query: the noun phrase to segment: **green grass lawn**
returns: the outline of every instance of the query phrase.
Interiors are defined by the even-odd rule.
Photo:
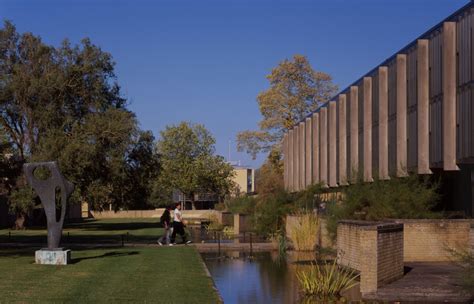
[[[159,219],[139,218],[141,219],[102,219],[98,220],[92,219],[86,220],[82,222],[65,224],[63,231],[62,243],[71,244],[95,243],[110,244],[120,244],[123,235],[125,242],[144,244],[148,244],[155,243],[158,237],[162,234],[163,230],[159,224]],[[31,243],[42,243],[46,244],[47,236],[45,227],[31,227],[25,230],[20,230],[0,229],[0,245],[2,242]]]
[[[119,247],[120,236],[129,232],[130,241],[136,244],[154,243],[163,230],[157,226],[157,219],[113,219],[109,220],[92,220],[81,223],[67,225],[65,232],[70,232],[70,242],[72,250],[72,264],[66,266],[34,265],[34,251],[38,249],[37,245],[25,246],[29,242],[36,245],[38,241],[46,243],[46,231],[39,228],[21,231],[0,230],[0,248],[3,241],[8,241],[8,232],[12,233],[11,241],[21,243],[23,247],[3,249],[0,250],[0,303],[145,303],[215,303],[219,301],[217,293],[213,288],[212,280],[207,276],[200,257],[194,247],[190,246],[161,247],[157,246],[139,247]],[[116,243],[118,247],[91,248],[87,246],[80,246],[82,241],[89,243],[112,245]]]

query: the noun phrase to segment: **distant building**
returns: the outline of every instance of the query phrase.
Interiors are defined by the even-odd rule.
[[[247,167],[239,166],[234,166],[235,175],[232,180],[236,183],[238,191],[236,192],[239,194],[247,194],[254,193],[255,191],[255,170],[251,168]]]

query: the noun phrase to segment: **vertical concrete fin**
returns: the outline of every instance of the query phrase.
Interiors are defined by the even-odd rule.
[[[289,191],[294,191],[294,140],[294,131],[292,128],[288,133],[289,144],[288,151],[288,163],[289,187]]]
[[[299,141],[299,137],[300,133],[299,130],[299,126],[295,126],[294,129],[294,187],[293,191],[298,191],[300,190],[299,183],[300,185],[299,178],[300,174],[299,173],[299,154],[300,156],[299,150],[300,146]]]
[[[397,73],[396,84],[397,95],[396,104],[396,125],[397,143],[396,152],[397,170],[396,175],[399,177],[407,176],[407,72],[406,63],[407,59],[405,54],[397,54],[396,59],[396,75]]]
[[[339,144],[338,148],[339,162],[339,179],[338,181],[339,185],[347,185],[347,129],[346,124],[347,120],[346,113],[346,94],[340,94],[338,104],[337,102],[339,117],[339,127],[338,125],[339,133]]]
[[[285,190],[289,191],[288,180],[288,133],[285,133],[283,138],[282,145],[283,164],[284,172],[284,176],[283,174],[284,180],[284,186]]]
[[[329,120],[328,129],[329,151],[328,155],[329,161],[329,187],[338,187],[337,180],[337,149],[336,151],[337,139],[336,135],[337,127],[336,102],[332,100],[329,104]]]
[[[319,183],[320,181],[320,177],[319,173],[320,173],[319,155],[320,150],[319,149],[320,145],[319,140],[320,129],[319,124],[319,113],[314,113],[312,117],[312,125],[313,129],[312,133],[313,139],[313,146],[312,144],[313,150],[313,161],[312,163],[313,167],[312,171],[313,175],[313,183]]]
[[[306,118],[305,123],[305,156],[305,185],[306,187],[310,186],[313,182],[312,177],[312,127],[312,119],[309,117],[310,118]]]
[[[328,186],[328,156],[327,152],[328,148],[328,143],[327,138],[328,140],[327,123],[327,107],[323,107],[320,111],[320,181],[324,186]]]
[[[304,122],[300,122],[299,127],[299,189],[300,191],[305,189],[305,160],[306,162],[305,155],[305,124]]]
[[[429,40],[425,39],[419,39],[417,42],[417,140],[417,174],[430,174],[432,173],[429,167]]]
[[[372,77],[364,77],[363,82],[363,99],[364,105],[363,109],[364,113],[363,118],[363,139],[364,143],[363,150],[364,155],[363,156],[364,162],[363,167],[364,181],[369,182],[373,182],[372,171]]]
[[[380,66],[378,70],[378,86],[379,114],[379,128],[378,133],[379,149],[379,162],[378,166],[379,170],[379,178],[383,180],[389,179],[388,160],[388,68],[385,66]]]
[[[359,167],[359,153],[358,155],[359,149],[358,142],[359,138],[358,125],[359,124],[358,119],[358,86],[351,86],[350,89],[350,169],[350,182],[356,182],[357,178],[357,171]]]
[[[443,22],[443,41],[442,64],[443,74],[442,78],[443,98],[442,104],[443,108],[443,169],[446,171],[451,171],[460,170],[456,164],[456,22]]]

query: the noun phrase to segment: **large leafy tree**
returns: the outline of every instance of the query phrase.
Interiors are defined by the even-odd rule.
[[[117,208],[122,206],[127,207],[134,204],[133,186],[137,186],[145,196],[149,194],[148,183],[156,170],[156,159],[152,147],[153,138],[150,133],[140,131],[134,114],[126,108],[126,100],[122,97],[114,70],[114,63],[110,54],[101,50],[88,39],[84,39],[77,45],[72,45],[66,40],[58,47],[53,47],[42,42],[41,38],[30,33],[19,34],[13,24],[7,21],[0,30],[0,128],[4,135],[6,143],[13,154],[12,158],[20,165],[26,161],[37,161],[58,160],[61,168],[67,178],[77,184],[73,199],[86,200],[96,208],[102,208],[104,204],[111,203]],[[10,204],[28,200],[27,191],[19,191],[10,201]],[[21,183],[16,183],[16,187],[22,187]],[[147,189],[139,188],[146,184]],[[147,199],[141,196],[142,203]]]
[[[223,157],[215,155],[215,140],[207,129],[202,125],[183,122],[179,124],[168,126],[161,133],[161,137],[157,143],[158,153],[160,158],[161,170],[158,182],[163,189],[174,190],[178,190],[191,200],[194,209],[194,202],[195,194],[206,192],[211,192],[221,196],[228,194],[233,189],[233,182],[231,178],[233,175],[233,168],[224,161]]]
[[[286,59],[273,69],[270,75],[267,76],[270,86],[267,90],[260,93],[257,98],[260,111],[263,117],[259,124],[260,130],[249,130],[241,132],[237,135],[238,151],[245,151],[250,154],[254,159],[259,152],[269,152],[281,142],[284,133],[294,125],[331,98],[337,92],[337,87],[333,83],[330,75],[323,72],[315,71],[311,66],[306,57],[300,55],[296,55],[290,60]]]

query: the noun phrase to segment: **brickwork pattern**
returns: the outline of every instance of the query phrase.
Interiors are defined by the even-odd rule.
[[[379,223],[356,221],[344,221],[338,224],[337,248],[339,264],[355,269],[360,271],[361,289],[362,294],[376,292],[377,288],[393,281],[403,276],[403,271],[404,267],[403,260],[403,225],[391,223]]]
[[[455,248],[459,250],[465,250],[469,249],[471,225],[470,220],[397,220],[397,222],[404,224],[404,261],[409,262],[425,261],[426,262],[435,262],[450,261],[452,258],[447,248]]]

